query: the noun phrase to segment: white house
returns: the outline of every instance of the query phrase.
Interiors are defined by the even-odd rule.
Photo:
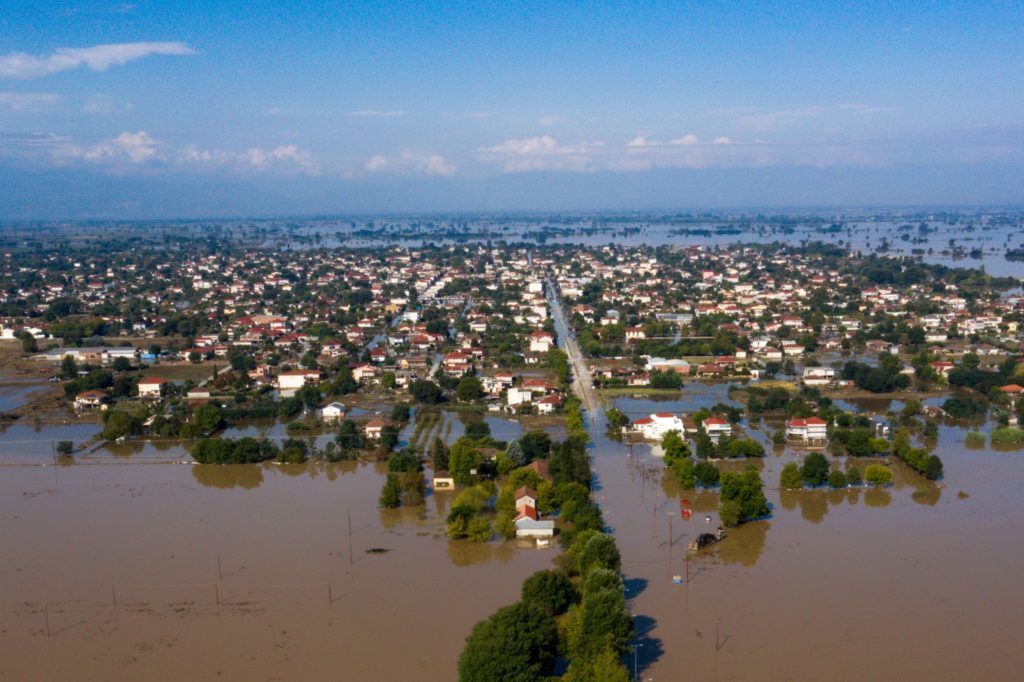
[[[824,420],[813,416],[805,419],[796,418],[787,422],[786,427],[786,434],[787,438],[797,439],[807,442],[824,442],[827,438],[827,424]]]
[[[284,391],[294,391],[301,388],[307,383],[319,383],[321,376],[319,370],[293,370],[280,373],[277,378],[277,385],[279,390]]]
[[[333,402],[321,409],[321,418],[325,421],[338,421],[344,417],[346,412],[345,406],[338,402]]]
[[[164,387],[168,382],[162,378],[155,378],[142,379],[138,384],[138,392],[140,398],[157,399],[162,398]]]
[[[533,392],[527,389],[513,386],[514,387],[509,388],[506,394],[507,403],[510,407],[514,407],[524,403],[527,404],[531,403],[533,399]]]
[[[554,337],[551,333],[544,331],[536,331],[531,334],[529,350],[533,352],[545,353],[555,345]]]
[[[821,367],[805,367],[803,371],[803,375],[802,379],[804,384],[809,386],[822,385],[829,385],[835,378],[835,370],[831,368]]]
[[[634,429],[646,439],[660,441],[665,435],[671,431],[677,431],[682,435],[684,432],[684,425],[682,419],[677,415],[670,413],[656,413],[647,418],[637,419],[634,423]]]
[[[732,437],[732,426],[728,421],[720,417],[712,416],[703,420],[702,424],[706,432],[712,439],[716,441],[723,436],[728,437]]]

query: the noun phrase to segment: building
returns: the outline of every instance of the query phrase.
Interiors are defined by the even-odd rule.
[[[706,433],[715,441],[724,436],[728,438],[732,436],[732,425],[724,418],[717,416],[712,416],[703,420],[702,424]]]
[[[321,409],[321,418],[325,421],[331,421],[335,422],[344,418],[346,411],[345,406],[338,402],[333,402]]]
[[[149,399],[159,399],[163,397],[164,389],[168,382],[164,379],[154,377],[140,380],[138,384],[138,394],[140,398]]]
[[[277,378],[277,388],[282,391],[294,391],[300,389],[307,383],[319,383],[321,376],[319,370],[293,370],[280,373]]]
[[[824,367],[804,367],[802,380],[805,385],[812,386],[827,385],[833,382],[835,378],[835,369]]]
[[[434,472],[432,484],[434,490],[449,490],[455,487],[454,479],[448,471],[444,470],[439,470]]]
[[[103,391],[93,390],[87,390],[77,395],[75,399],[74,404],[77,409],[98,408],[104,408],[109,398]]]
[[[786,437],[792,439],[810,442],[824,443],[827,439],[827,422],[817,417],[813,416],[805,419],[796,418],[787,422],[786,427]]]
[[[381,436],[382,430],[385,426],[385,422],[378,419],[369,421],[365,424],[364,429],[367,439],[374,440],[379,440]]]
[[[684,431],[684,425],[682,419],[677,415],[670,413],[656,413],[647,418],[637,419],[634,423],[634,431],[638,433],[645,439],[659,441],[670,431],[677,431],[682,435]]]

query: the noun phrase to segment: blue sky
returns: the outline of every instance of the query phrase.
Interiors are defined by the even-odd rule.
[[[1019,3],[655,3],[400,3],[140,2],[130,3],[0,2],[0,218],[146,217],[393,211],[610,209],[1024,203],[1024,7]]]

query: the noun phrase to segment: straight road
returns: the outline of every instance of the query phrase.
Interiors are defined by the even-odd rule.
[[[600,402],[593,387],[592,377],[569,325],[560,301],[557,290],[551,280],[547,278],[546,283],[548,300],[551,308],[557,334],[563,350],[567,356],[574,376],[573,387],[575,393],[590,416],[591,420],[595,419],[600,406]]]

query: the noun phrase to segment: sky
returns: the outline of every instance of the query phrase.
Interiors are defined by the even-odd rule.
[[[170,218],[395,212],[615,210],[1024,204],[1024,5],[1020,2],[734,2],[319,2],[0,2],[0,219]]]

